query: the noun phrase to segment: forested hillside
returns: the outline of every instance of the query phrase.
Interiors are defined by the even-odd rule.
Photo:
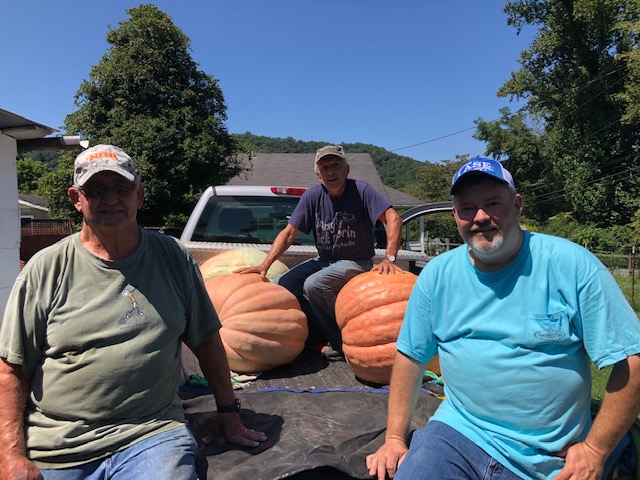
[[[378,171],[384,183],[396,189],[403,190],[416,183],[417,173],[423,163],[410,157],[398,155],[376,146],[362,143],[342,143],[348,157],[349,153],[370,153]],[[319,148],[331,142],[320,141],[304,141],[296,140],[291,137],[285,138],[274,138],[254,135],[249,132],[242,134],[232,134],[236,139],[255,153],[313,153]]]

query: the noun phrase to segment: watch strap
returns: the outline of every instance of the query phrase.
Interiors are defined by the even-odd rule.
[[[225,405],[221,405],[217,406],[217,413],[224,413],[239,412],[240,410],[241,405],[239,400],[237,399],[236,398],[232,404]]]

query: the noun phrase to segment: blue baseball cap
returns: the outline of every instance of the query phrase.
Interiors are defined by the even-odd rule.
[[[497,179],[515,188],[513,178],[509,171],[503,167],[500,162],[491,159],[478,157],[470,160],[459,169],[453,177],[450,192],[453,196],[457,184],[462,177],[467,174],[473,172],[488,175]]]

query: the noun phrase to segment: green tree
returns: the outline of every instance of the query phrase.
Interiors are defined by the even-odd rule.
[[[640,119],[640,50],[636,47],[628,50],[620,52],[620,58],[626,65],[628,77],[623,91],[617,96],[626,109],[622,118],[623,123],[630,124],[637,124]],[[631,45],[637,46],[640,41],[640,20],[634,15],[628,15],[617,24],[620,30],[620,35],[626,37],[626,41]],[[631,0],[632,13],[640,11],[640,0]]]
[[[151,4],[127,10],[130,17],[107,34],[108,50],[99,63],[91,69],[88,80],[83,81],[76,95],[78,110],[66,117],[65,126],[69,133],[82,135],[93,144],[108,143],[118,145],[133,157],[142,176],[146,188],[145,206],[139,216],[142,225],[177,225],[184,221],[200,193],[206,186],[225,182],[244,168],[237,156],[240,147],[226,129],[226,108],[222,92],[214,78],[200,70],[190,55],[190,41],[172,22],[170,17]]]
[[[40,180],[49,170],[48,166],[30,156],[24,156],[17,159],[16,165],[18,184],[18,193],[40,195],[39,184]]]
[[[639,188],[634,154],[638,146],[637,125],[622,122],[625,109],[622,96],[628,81],[628,53],[634,49],[634,39],[629,33],[628,25],[638,21],[640,10],[637,0],[520,0],[507,2],[505,9],[509,23],[519,30],[527,25],[538,26],[539,30],[529,49],[522,52],[519,61],[521,66],[499,90],[498,95],[526,99],[526,109],[531,116],[541,120],[542,134],[536,142],[536,156],[547,171],[546,178],[554,179],[556,193],[565,197],[577,220],[603,226],[628,223],[634,211],[638,208]]]
[[[524,213],[526,217],[537,221],[544,220],[557,213],[569,208],[564,199],[564,195],[558,195],[557,191],[562,189],[562,183],[557,182],[553,175],[552,162],[543,155],[544,139],[535,120],[523,110],[512,115],[510,108],[506,107],[500,110],[501,115],[500,119],[490,122],[481,119],[475,120],[478,127],[473,137],[487,143],[486,151],[488,155],[503,162],[505,166],[514,176],[518,192],[524,196]]]
[[[47,204],[50,216],[54,218],[71,218],[77,228],[81,223],[81,215],[76,211],[67,194],[74,172],[73,165],[75,157],[78,152],[68,151],[61,154],[58,158],[57,168],[46,173],[41,179],[39,183],[39,192],[47,198]]]
[[[416,173],[416,182],[405,188],[406,192],[429,203],[451,201],[450,191],[452,178],[456,171],[469,159],[467,155],[458,156],[456,161],[445,160],[441,163],[435,163],[425,162]],[[424,231],[431,238],[449,239],[452,243],[463,243],[455,223],[450,213],[441,213],[424,216]],[[411,226],[413,238],[417,237],[418,222],[412,222]]]
[[[416,182],[406,188],[405,191],[410,194],[427,202],[438,202],[451,200],[450,190],[451,186],[451,180],[456,171],[468,160],[468,156],[458,156],[456,161],[445,160],[441,163],[424,162],[415,175]]]
[[[634,244],[634,233],[632,224],[621,226],[615,225],[601,230],[597,240],[598,240],[597,249],[608,252],[615,252],[627,254],[631,252],[631,248]]]
[[[633,245],[640,245],[640,208],[634,214],[632,221],[630,222],[631,234],[630,243]]]

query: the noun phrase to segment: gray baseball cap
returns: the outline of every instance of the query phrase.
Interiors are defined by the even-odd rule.
[[[139,180],[139,176],[136,171],[131,157],[118,147],[111,145],[100,144],[85,150],[76,157],[74,165],[74,185],[82,186],[95,174],[104,171],[112,171],[122,176],[130,181],[135,181]]]

